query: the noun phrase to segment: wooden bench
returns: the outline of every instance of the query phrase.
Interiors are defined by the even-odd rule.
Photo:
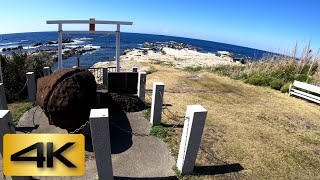
[[[293,84],[290,85],[289,90],[289,96],[292,95],[298,96],[305,99],[315,102],[320,104],[320,87],[313,85],[298,81],[294,81]],[[308,93],[310,92],[314,93],[312,94]],[[313,95],[316,94],[318,95]]]

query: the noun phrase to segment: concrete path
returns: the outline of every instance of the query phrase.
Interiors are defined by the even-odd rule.
[[[127,114],[119,112],[110,112],[110,122],[111,144],[112,152],[113,172],[116,179],[176,179],[175,174],[172,168],[175,164],[175,159],[171,156],[166,143],[156,137],[148,136],[143,136],[149,134],[150,126],[149,122],[143,118],[142,112],[127,113]],[[20,120],[18,125],[24,131],[31,131],[31,133],[57,133],[62,134],[68,132],[65,130],[49,124],[47,118],[41,109],[35,107],[28,111]],[[33,177],[39,179],[57,180],[58,179],[84,179],[88,180],[92,179],[96,179],[97,175],[94,153],[92,150],[90,140],[86,141],[86,169],[84,177]],[[0,169],[0,180],[2,177],[2,165]],[[84,131],[88,133],[90,131],[88,126]],[[138,134],[138,136],[133,135],[129,132],[131,131]],[[29,127],[35,127],[33,125],[40,125],[35,129]],[[2,158],[0,158],[0,163],[2,164]],[[9,176],[7,179],[11,179]]]

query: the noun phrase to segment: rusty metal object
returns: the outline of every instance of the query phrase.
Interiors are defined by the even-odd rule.
[[[49,119],[49,123],[68,130],[69,132],[74,130],[86,122],[89,118],[90,110],[95,107],[96,93],[96,89],[97,85],[94,76],[87,70],[79,68],[74,69],[62,70],[49,75],[42,78],[38,79],[37,84],[37,103],[43,110]]]

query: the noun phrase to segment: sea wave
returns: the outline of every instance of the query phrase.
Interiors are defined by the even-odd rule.
[[[34,49],[39,47],[40,46],[34,47],[36,46],[24,46],[23,49],[28,49],[26,50],[30,49]]]
[[[86,49],[92,49],[92,48],[96,49],[100,49],[102,47],[100,46],[95,46],[91,44],[86,44],[88,45],[84,45],[83,48]]]
[[[9,42],[7,43],[0,43],[0,46],[5,46],[17,44],[20,42]]]
[[[93,40],[93,38],[81,37],[82,38],[78,38],[75,40],[86,41]]]
[[[25,40],[24,39],[20,40],[20,42],[27,42],[29,40]]]

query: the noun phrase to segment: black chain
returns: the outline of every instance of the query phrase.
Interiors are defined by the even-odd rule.
[[[123,128],[113,122],[110,122],[110,125],[122,131],[122,132],[136,136],[144,137],[149,136],[149,134],[135,133],[137,132],[130,131]]]
[[[82,130],[89,124],[90,124],[90,121],[89,120],[87,121],[82,125],[78,128],[71,132],[68,133],[70,134],[74,134],[78,133]]]

